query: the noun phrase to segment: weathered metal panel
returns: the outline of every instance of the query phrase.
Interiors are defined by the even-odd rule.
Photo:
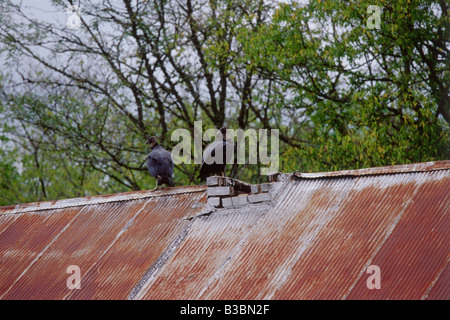
[[[420,243],[425,240],[416,237],[424,216],[443,230],[448,230],[448,201],[442,194],[448,195],[449,175],[447,170],[423,173],[404,173],[389,175],[373,175],[349,178],[304,180],[290,183],[279,200],[277,206],[269,211],[252,230],[246,241],[228,265],[204,292],[201,298],[214,299],[355,299],[351,294],[356,282],[363,282],[366,289],[364,272],[379,251],[392,236],[398,243],[397,251],[389,250],[392,260],[401,265],[407,256],[415,254],[407,251],[397,259],[399,249],[407,247],[409,239],[413,238]],[[413,280],[416,276],[422,287],[430,286],[448,258],[448,241],[444,241],[442,237],[427,239],[425,248],[441,247],[441,251],[436,252],[436,266],[429,276],[422,280],[417,273],[412,275]],[[398,287],[397,293],[386,290],[383,298],[411,298],[413,283],[408,283],[409,288]],[[419,210],[410,206],[422,199],[438,204]],[[407,232],[395,232],[398,222],[410,216]],[[425,251],[416,247],[417,259],[428,260]],[[432,193],[440,194],[440,198],[430,197]],[[433,185],[437,188],[427,189]]]
[[[366,168],[362,169],[346,170],[329,172],[307,173],[295,173],[294,175],[300,178],[304,178],[306,179],[310,178],[315,179],[320,178],[343,177],[351,177],[375,175],[385,175],[390,174],[409,173],[428,172],[433,171],[446,170],[450,169],[450,161],[445,160],[443,161],[434,161],[428,162],[399,165],[380,167]]]
[[[107,249],[110,244],[120,231],[133,216],[135,205],[131,202],[126,203],[114,203],[81,207],[76,217],[68,224],[66,229],[59,234],[57,238],[53,239],[51,244],[42,255],[13,286],[4,297],[4,299],[19,299],[25,295],[29,299],[61,299],[71,292],[67,287],[66,282],[69,276],[66,269],[72,265],[78,266],[82,274],[92,266]]]
[[[0,299],[4,299],[5,297],[18,282],[25,277],[32,266],[35,265],[41,256],[48,252],[48,247],[51,243],[71,221],[77,214],[76,210],[57,210],[53,212],[30,213],[25,215],[14,215],[0,216],[0,220],[4,228],[0,235]],[[34,290],[43,290],[39,283],[33,283],[28,286],[29,291]],[[30,292],[25,292],[22,297],[28,298]],[[6,220],[8,225],[4,227],[3,224]],[[46,277],[44,272],[39,278]]]
[[[132,290],[147,271],[157,260],[180,233],[190,222],[184,218],[188,212],[199,211],[191,208],[201,199],[205,200],[204,193],[194,194],[155,198],[147,201],[145,207],[128,221],[126,226],[121,230],[121,234],[117,235],[115,240],[110,246],[107,253],[103,254],[88,271],[84,279],[85,285],[84,290],[75,290],[67,299],[127,299]]]
[[[357,179],[353,190],[338,209],[338,215],[323,228],[315,241],[309,248],[307,253],[298,260],[284,286],[280,288],[275,298],[284,299],[335,299],[354,298],[347,293],[353,291],[355,282],[359,280],[360,287],[365,293],[372,292],[366,285],[366,279],[370,276],[365,273],[368,265],[377,264],[373,257],[385,244],[392,236],[401,218],[408,214],[412,198],[421,192],[418,174],[400,174],[389,176],[380,176],[369,178]],[[403,291],[401,295],[405,298]]]
[[[195,214],[200,210],[199,202],[205,203],[205,191],[200,192],[176,193],[125,201],[124,200],[109,202],[88,200],[88,206],[79,199],[78,206],[72,205],[64,209],[51,210],[47,209],[35,212],[17,213],[0,216],[0,220],[14,216],[19,217],[0,235],[1,253],[3,258],[1,279],[6,282],[1,288],[2,299],[126,299],[130,292],[149,267],[153,264],[181,229],[188,222],[182,218]],[[72,265],[79,266],[81,273],[81,290],[70,290],[66,285],[68,277],[67,268]],[[10,254],[16,246],[17,250]]]
[[[450,267],[449,260],[447,257],[447,261],[444,268],[443,268],[441,273],[438,274],[436,280],[433,280],[427,293],[427,294],[422,297],[423,299],[436,300],[450,300]]]
[[[320,230],[337,215],[337,205],[345,198],[346,192],[353,183],[352,179],[345,179],[334,184],[324,180],[292,181],[279,198],[277,205],[268,212],[253,229],[244,246],[233,259],[233,264],[212,284],[202,298],[211,299],[231,299],[231,297],[238,299],[270,299],[276,291],[285,281],[295,263],[309,246],[316,238]],[[311,203],[314,203],[314,210],[311,210]]]
[[[230,258],[234,256],[239,249],[241,243],[245,242],[245,238],[249,231],[267,209],[264,205],[260,208],[222,210],[211,216],[195,219],[188,235],[177,249],[175,254],[164,266],[160,272],[143,287],[141,293],[137,295],[135,299],[198,299],[202,296],[202,292],[207,289],[210,282],[220,275],[222,269],[230,262]]]
[[[373,258],[371,264],[380,266],[381,275],[381,290],[368,290],[366,283],[367,275],[363,276],[349,295],[348,299],[427,299],[429,291],[433,289],[435,282],[441,281],[446,282],[446,291],[436,291],[432,298],[437,299],[450,299],[449,290],[450,284],[442,273],[448,262],[450,255],[449,247],[450,241],[449,233],[450,223],[448,216],[450,212],[450,178],[447,172],[436,172],[425,174],[414,174],[419,185],[415,193],[410,198],[407,206],[386,240]]]
[[[142,191],[95,197],[20,205],[0,208],[0,299],[312,299],[450,299],[449,284],[449,257],[450,160],[400,166],[313,174],[292,174],[277,185],[278,195],[273,198],[273,205],[263,204],[202,212],[206,202],[206,187],[184,187],[155,191]],[[82,274],[81,290],[69,290],[66,285],[68,265],[79,265]],[[369,265],[378,265],[381,271],[381,289],[369,289],[366,282],[369,276],[366,272]]]

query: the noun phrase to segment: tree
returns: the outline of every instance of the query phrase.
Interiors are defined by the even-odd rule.
[[[259,67],[261,74],[281,84],[294,98],[296,108],[304,110],[308,124],[302,136],[308,141],[299,148],[288,149],[284,156],[284,170],[328,170],[345,169],[442,159],[449,156],[449,61],[448,38],[449,28],[448,7],[444,1],[404,1],[311,1],[305,6],[280,5],[271,21],[247,39],[246,51]],[[380,28],[370,29],[366,23],[370,15],[367,9],[369,4],[378,5],[382,12]],[[301,159],[296,164],[293,159]]]
[[[32,147],[37,136],[41,147],[51,153],[68,152],[68,159],[83,167],[87,166],[114,181],[115,191],[131,189],[138,190],[149,184],[144,163],[147,152],[143,143],[153,133],[170,148],[176,143],[170,140],[171,131],[180,128],[193,129],[194,120],[203,120],[204,128],[221,126],[226,122],[231,127],[237,122],[242,128],[251,125],[257,126],[251,113],[251,93],[257,85],[257,81],[241,57],[241,46],[236,37],[240,27],[252,28],[266,19],[268,7],[264,1],[134,1],[124,0],[113,2],[84,1],[76,3],[72,1],[52,1],[57,11],[64,12],[68,5],[81,5],[81,30],[68,29],[65,25],[35,18],[23,6],[12,1],[5,1],[1,3],[2,21],[0,36],[12,74],[4,74],[2,99],[10,118],[36,130],[36,137],[30,137],[28,147]],[[193,183],[197,167],[181,165],[176,168],[177,181],[181,184]],[[236,165],[235,174],[241,172]]]

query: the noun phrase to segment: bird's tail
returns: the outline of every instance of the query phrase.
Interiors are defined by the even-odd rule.
[[[158,180],[158,185],[166,184],[167,185],[171,187],[173,187],[175,186],[174,182],[172,178],[168,176],[162,176],[164,177],[159,177]]]

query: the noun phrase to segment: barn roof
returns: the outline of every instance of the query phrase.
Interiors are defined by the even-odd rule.
[[[449,256],[450,160],[415,164],[324,173],[296,173],[276,175],[265,192],[262,184],[257,190],[233,193],[233,202],[226,194],[221,196],[221,205],[212,205],[218,190],[211,186],[185,186],[156,191],[145,191],[0,207],[0,299],[279,299],[449,299]],[[81,273],[81,289],[71,289],[67,286],[68,266],[78,266]],[[367,270],[372,264],[380,268],[381,289],[368,289],[367,280],[371,275]]]

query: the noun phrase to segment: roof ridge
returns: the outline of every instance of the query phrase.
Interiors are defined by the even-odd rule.
[[[0,207],[0,215],[24,213],[32,211],[38,211],[60,209],[74,207],[118,202],[168,196],[180,194],[200,192],[206,191],[206,186],[201,185],[199,186],[185,186],[172,188],[168,188],[165,190],[158,190],[159,192],[155,193],[154,190],[144,190],[127,192],[123,192],[115,194],[90,196],[57,200],[53,200],[29,203]],[[170,191],[161,193],[162,191],[166,191]]]
[[[442,160],[440,161],[434,161],[418,163],[395,165],[390,166],[374,167],[358,169],[335,171],[313,173],[309,173],[293,172],[293,178],[308,179],[333,178],[336,177],[350,177],[374,175],[399,174],[400,173],[426,172],[433,171],[446,170],[450,170],[450,160]]]
[[[73,198],[29,203],[0,207],[0,215],[11,214],[24,213],[32,211],[38,211],[58,209],[104,203],[108,203],[126,201],[148,198],[167,196],[171,195],[207,191],[207,185],[190,185],[186,186],[174,187],[156,191],[148,190],[132,191],[106,195],[98,195],[86,197]],[[443,170],[450,170],[450,160],[442,160],[440,161],[433,161],[427,162],[368,168],[349,170],[309,173],[293,172],[295,173],[278,173],[274,175],[280,174],[297,179],[315,179],[364,176],[405,173],[434,171]]]

